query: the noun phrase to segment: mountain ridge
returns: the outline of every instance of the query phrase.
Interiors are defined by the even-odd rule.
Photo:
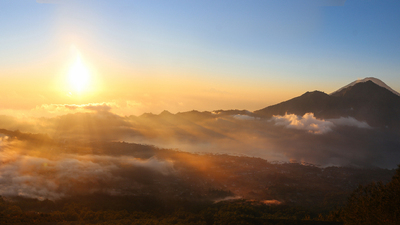
[[[164,111],[158,115],[152,114],[143,114],[140,118],[162,118],[170,120],[174,118],[179,118],[194,121],[199,121],[218,118],[219,117],[229,117],[239,115],[260,118],[270,118],[277,115],[294,114],[301,116],[307,113],[313,113],[316,118],[321,119],[334,119],[351,117],[361,122],[365,122],[372,127],[377,127],[394,129],[400,131],[400,96],[395,93],[391,88],[377,78],[367,78],[355,81],[345,86],[330,94],[318,90],[312,91],[308,91],[301,95],[279,103],[251,112],[247,110],[219,110],[199,112],[195,110],[173,114],[167,111]]]

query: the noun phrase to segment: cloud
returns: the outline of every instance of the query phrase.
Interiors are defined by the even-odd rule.
[[[341,117],[338,119],[331,119],[327,120],[330,121],[334,123],[335,125],[344,126],[351,126],[361,128],[370,129],[371,127],[364,121],[359,121],[354,118],[350,117],[344,118],[345,117]]]
[[[302,116],[298,116],[294,114],[286,114],[283,116],[272,116],[274,117],[270,120],[276,123],[274,124],[278,126],[283,126],[287,128],[302,130],[305,130],[311,133],[318,134],[325,134],[332,131],[334,127],[339,126],[350,126],[354,127],[367,129],[371,128],[366,122],[362,122],[350,117],[345,118],[343,117],[336,119],[331,119],[325,120],[316,118],[313,113],[307,113]]]
[[[171,186],[171,182],[163,182],[169,179],[178,182],[176,178],[182,173],[182,165],[205,170],[212,168],[210,162],[199,160],[200,156],[188,154],[178,160],[175,152],[143,145],[109,141],[131,141],[137,143],[142,143],[189,152],[225,153],[233,155],[242,155],[265,158],[269,161],[288,161],[292,159],[296,161],[322,165],[378,166],[392,168],[398,164],[400,143],[397,135],[377,129],[372,129],[364,122],[357,121],[353,117],[324,120],[317,119],[311,112],[300,117],[296,115],[274,116],[271,120],[255,119],[249,115],[213,114],[206,112],[194,112],[187,114],[175,114],[163,113],[159,115],[123,117],[110,112],[107,104],[59,105],[75,113],[49,118],[39,118],[30,121],[30,126],[12,117],[0,117],[3,124],[21,129],[21,132],[0,129],[0,195],[9,196],[17,195],[38,198],[56,199],[76,194],[87,194],[101,192],[116,195],[128,195],[155,185],[159,188]],[[39,130],[44,135],[23,133],[24,129]]]
[[[151,159],[143,160],[139,160],[135,158],[129,157],[125,159],[129,164],[140,167],[147,168],[152,170],[157,171],[165,175],[172,173],[174,171],[173,167],[173,163],[170,161],[160,161],[153,157],[149,158]]]
[[[99,103],[77,104],[45,104],[38,106],[34,109],[31,111],[36,112],[43,113],[43,112],[52,114],[59,115],[75,112],[88,112],[92,111],[101,112],[107,112],[111,110],[113,108],[117,108],[119,107],[116,103],[112,102],[104,102],[103,103]]]
[[[305,130],[311,133],[318,134],[323,134],[331,131],[334,126],[333,122],[322,120],[315,118],[313,113],[307,113],[301,117],[294,114],[286,114],[283,116],[273,116],[272,121],[275,121],[275,125],[282,126],[293,129]]]
[[[243,115],[237,114],[239,115],[234,115],[233,118],[241,120],[253,120],[256,119],[252,116],[247,115]]]
[[[2,132],[6,135],[1,139],[0,148],[11,148],[6,143],[14,141],[24,154],[28,151],[43,152],[50,155],[59,152],[41,147],[45,143],[63,143],[70,144],[75,151],[89,154],[118,157],[123,155],[132,157],[132,150],[103,144],[110,141],[122,141],[156,146],[161,148],[176,149],[188,152],[195,152],[240,155],[263,158],[272,161],[288,161],[293,158],[298,161],[322,165],[332,165],[381,166],[390,168],[397,165],[399,157],[395,150],[400,146],[398,136],[388,135],[370,127],[367,123],[358,121],[351,117],[325,120],[318,119],[311,113],[300,116],[291,114],[282,116],[276,116],[269,120],[254,118],[248,115],[237,115],[238,112],[213,114],[209,112],[196,112],[172,114],[164,113],[159,115],[137,116],[126,117],[117,115],[108,109],[118,107],[108,104],[86,104],[84,105],[53,105],[48,107],[58,107],[71,112],[64,115],[47,118],[25,119],[16,119],[12,117],[0,117],[0,122],[8,132]],[[122,160],[115,165],[128,165],[137,169],[131,173],[140,170],[144,170],[148,173],[168,174],[174,171],[170,162],[156,158],[150,159],[153,155],[148,153],[141,155],[135,155],[133,160]],[[119,170],[122,177],[132,176],[125,170]],[[34,134],[18,134],[17,129],[22,132]],[[82,147],[83,142],[92,148]],[[94,161],[81,158],[77,161]],[[139,157],[149,161],[138,161]],[[45,135],[33,135],[39,133]],[[76,163],[74,168],[78,168]]]
[[[107,112],[111,110],[111,107],[105,103],[101,104],[90,104],[83,106],[84,109],[93,111],[102,112]]]
[[[128,116],[138,112],[144,111],[148,111],[147,106],[141,102],[137,101],[115,100],[105,102],[95,102],[84,104],[45,104],[37,105],[30,109],[10,109],[4,108],[0,109],[0,117],[6,117],[5,115],[11,116],[15,118],[22,119],[28,119],[44,117],[52,117],[59,116],[71,113],[84,112],[111,112],[116,113],[119,115]]]
[[[208,113],[204,112],[192,117],[171,114],[167,116],[155,115],[148,117],[133,117],[129,120],[141,135],[127,137],[124,141],[149,144],[165,148],[170,148],[190,152],[200,152],[221,153],[259,157],[272,161],[288,161],[292,159],[302,162],[323,165],[381,166],[390,168],[397,165],[396,159],[400,159],[394,150],[400,145],[397,137],[379,133],[379,130],[369,129],[369,125],[351,118],[341,118],[330,120],[317,119],[312,113],[301,116],[294,115],[276,116],[271,120],[256,119],[246,116],[240,116],[224,115],[224,113]],[[385,149],[386,153],[382,153],[380,149]]]
[[[141,183],[140,179],[131,180],[131,176],[136,173],[136,178],[148,175],[147,171],[164,176],[166,176],[174,172],[172,161],[163,161],[153,158],[147,160],[143,160],[128,156],[86,155],[69,154],[53,155],[46,157],[42,155],[36,157],[31,151],[30,155],[22,154],[15,150],[6,150],[2,149],[0,152],[0,196],[22,196],[41,199],[56,199],[75,194],[88,194],[101,191],[102,192],[116,194],[124,194],[139,187],[145,187],[146,183]]]
[[[0,125],[1,123],[0,129],[5,128],[3,129],[16,130],[23,130],[31,132],[37,132],[39,131],[35,131],[38,124],[39,123],[35,120],[31,118],[28,118],[24,117],[18,118],[11,116],[0,115]]]
[[[225,201],[229,201],[236,200],[244,198],[240,196],[229,196],[227,197],[221,198],[214,201],[214,203],[217,203]]]

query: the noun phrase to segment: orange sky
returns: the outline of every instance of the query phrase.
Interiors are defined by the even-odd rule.
[[[241,109],[255,110],[295,96],[305,91],[292,84],[291,91],[277,85],[263,84],[255,81],[232,77],[218,76],[208,73],[186,69],[165,67],[157,68],[134,68],[101,56],[86,54],[72,44],[69,49],[56,57],[23,66],[10,68],[2,68],[3,80],[0,91],[1,95],[0,102],[4,111],[9,111],[17,110],[28,115],[32,109],[39,108],[43,105],[58,104],[74,104],[105,103],[115,106],[114,112],[125,115],[139,115],[145,112],[159,113],[164,110],[174,112],[196,110]],[[83,81],[85,76],[89,77],[79,92],[75,86]],[[80,69],[73,71],[79,57],[80,59]],[[83,76],[79,70],[86,70],[87,74]],[[70,79],[75,76],[75,80]]]

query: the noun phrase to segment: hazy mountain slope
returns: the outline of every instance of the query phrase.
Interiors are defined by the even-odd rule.
[[[271,117],[275,115],[293,114],[302,115],[309,112],[314,112],[316,115],[328,109],[333,109],[338,103],[336,98],[334,98],[323,92],[317,91],[307,92],[300,96],[278,104],[270,106],[260,110],[254,111],[254,114],[264,117]]]

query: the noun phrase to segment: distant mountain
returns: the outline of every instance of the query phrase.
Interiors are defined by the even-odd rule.
[[[146,113],[142,114],[139,118],[161,118],[168,119],[175,118],[184,119],[192,121],[200,121],[210,119],[214,119],[220,117],[230,116],[241,115],[253,116],[253,113],[247,110],[243,110],[234,109],[230,110],[216,110],[211,112],[207,111],[200,112],[195,110],[184,112],[179,112],[175,114],[173,114],[165,110],[159,114],[158,115],[150,113]]]
[[[369,125],[377,127],[384,127],[400,129],[400,95],[377,78],[366,78],[365,79],[353,82],[338,90],[329,95],[320,91],[308,92],[300,96],[278,104],[270,106],[254,112],[255,115],[262,117],[271,117],[274,115],[283,115],[286,113],[291,114],[304,115],[305,113],[312,112],[318,118],[326,119],[344,117],[352,117],[361,121],[366,121]]]
[[[368,78],[357,80],[345,86],[330,94],[319,91],[306,92],[302,95],[286,101],[252,112],[245,110],[218,110],[210,112],[206,111],[202,112],[196,111],[181,112],[174,114],[164,111],[158,115],[149,113],[145,113],[137,118],[143,119],[149,119],[162,121],[166,124],[184,123],[188,125],[195,122],[224,117],[229,117],[239,115],[254,117],[269,118],[275,115],[295,114],[301,116],[310,112],[320,119],[330,119],[344,117],[352,117],[358,120],[367,122],[370,126],[394,129],[400,132],[400,94],[380,80],[376,78],[368,77]]]

